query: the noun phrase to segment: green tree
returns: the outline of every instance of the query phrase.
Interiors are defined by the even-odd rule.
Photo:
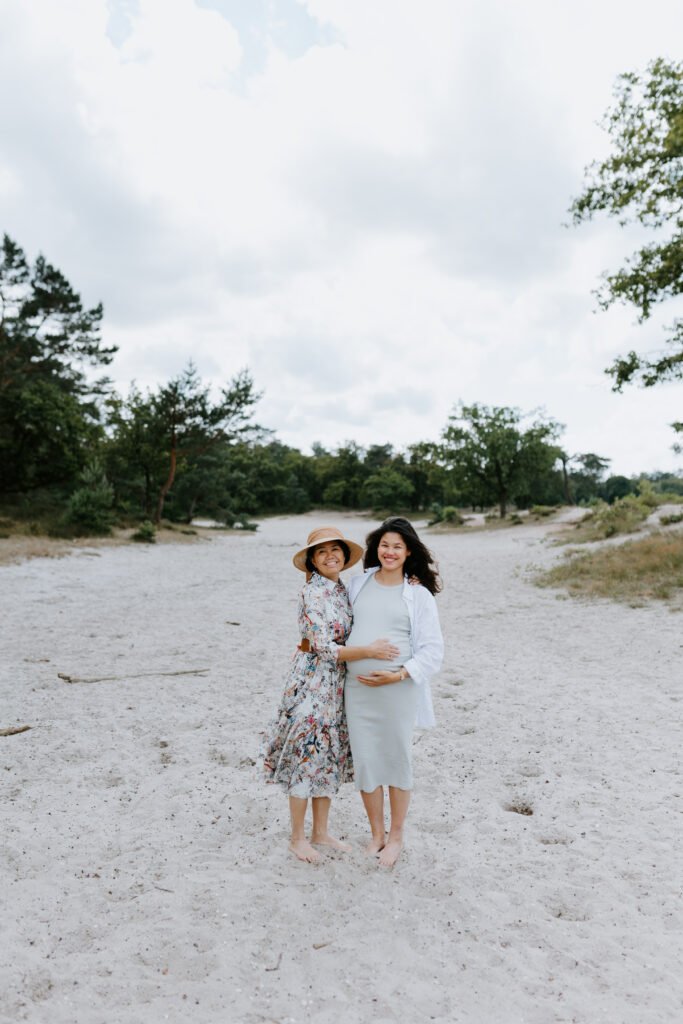
[[[357,508],[361,506],[360,492],[367,474],[364,464],[365,450],[354,441],[347,441],[344,445],[340,446],[334,454],[324,453],[318,449],[314,464],[319,483],[318,487],[322,503],[327,506],[338,506],[350,508]]]
[[[154,430],[160,432],[164,439],[163,449],[167,458],[167,472],[158,493],[155,517],[156,525],[160,523],[167,494],[175,478],[179,463],[191,462],[218,442],[232,441],[257,433],[259,429],[251,422],[252,408],[261,396],[255,392],[252,378],[246,370],[239,373],[226,388],[222,388],[220,399],[215,403],[211,400],[209,387],[204,385],[191,361],[186,370],[150,397],[155,416]]]
[[[449,480],[449,475],[439,461],[440,446],[431,442],[419,442],[408,446],[408,462],[404,471],[413,488],[413,509],[427,509],[434,503],[441,504],[455,504],[458,500],[458,494]]]
[[[371,474],[392,463],[394,457],[393,446],[389,443],[381,445],[370,445],[366,451],[363,460],[364,467],[367,472]]]
[[[657,304],[683,292],[683,63],[658,59],[650,63],[644,74],[626,73],[619,76],[615,89],[615,104],[605,115],[603,125],[612,140],[613,151],[605,161],[592,163],[586,172],[588,181],[582,194],[574,200],[570,209],[576,225],[588,220],[599,211],[617,217],[621,225],[634,221],[654,231],[655,239],[641,248],[615,273],[606,273],[597,297],[604,310],[617,301],[637,308],[639,322],[647,321]],[[668,328],[667,348],[641,356],[632,350],[605,371],[613,377],[613,390],[620,391],[625,383],[637,380],[645,387],[683,376],[683,318],[677,318]]]
[[[477,504],[498,503],[501,517],[505,517],[510,498],[518,493],[523,493],[533,479],[551,471],[557,457],[557,449],[554,443],[562,428],[555,421],[540,419],[523,428],[523,417],[519,410],[505,407],[467,406],[459,403],[442,434],[441,456],[446,466],[452,470],[458,486],[475,498]]]
[[[581,453],[569,456],[562,448],[557,448],[557,458],[561,465],[562,479],[562,488],[564,497],[568,504],[572,505],[577,501],[585,501],[599,496],[601,492],[601,481],[605,471],[611,460],[600,456],[594,453]]]
[[[0,491],[9,491],[73,480],[83,465],[89,445],[100,435],[98,400],[110,387],[107,378],[89,382],[83,367],[109,364],[117,348],[102,345],[100,333],[102,305],[87,309],[62,273],[39,255],[31,267],[20,247],[5,233],[0,254]]]
[[[111,396],[107,402],[109,436],[104,446],[108,475],[114,488],[117,501],[125,506],[132,502],[150,521],[154,514],[155,496],[161,484],[167,465],[164,422],[158,417],[151,395],[143,395],[133,383],[126,399],[117,395]]]
[[[105,475],[103,465],[97,456],[90,456],[79,476],[80,486],[71,495],[64,518],[66,522],[77,526],[90,533],[101,534],[110,534],[113,517],[112,507],[114,502],[114,492]]]
[[[568,466],[572,458],[563,448],[557,447],[557,459],[561,465],[563,488],[565,499],[568,505],[574,505],[574,499],[569,484]]]
[[[604,499],[610,504],[613,504],[615,500],[622,498],[629,494],[634,493],[635,489],[632,481],[622,475],[608,477],[603,486]]]
[[[413,495],[413,486],[407,477],[390,466],[385,465],[365,480],[361,492],[361,500],[364,505],[369,505],[374,511],[398,510],[410,507]]]
[[[220,449],[260,432],[251,421],[251,409],[258,399],[250,376],[245,370],[236,376],[215,402],[211,399],[209,387],[203,384],[194,366],[191,362],[185,371],[166,384],[144,394],[133,385],[127,398],[111,397],[107,404],[109,415],[109,436],[105,446],[108,474],[115,488],[117,500],[125,504],[132,501],[149,517],[159,524],[170,490],[179,474],[191,477],[183,485],[181,503],[171,502],[172,514],[181,518],[191,516],[202,501],[209,508],[226,509],[229,505],[225,492],[230,462],[220,452],[212,459],[206,454],[215,448]]]

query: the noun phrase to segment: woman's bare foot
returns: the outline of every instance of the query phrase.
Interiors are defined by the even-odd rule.
[[[349,853],[353,849],[350,845],[335,839],[327,833],[319,836],[314,834],[311,837],[311,844],[329,846]]]
[[[380,854],[378,860],[379,865],[384,866],[394,866],[403,847],[402,838],[390,838]]]
[[[364,852],[368,855],[376,855],[385,847],[386,836],[382,835],[381,837],[374,837],[366,847]]]
[[[289,844],[289,850],[295,854],[297,858],[305,862],[313,863],[319,859],[319,853],[317,853],[305,838],[298,840],[292,839]]]

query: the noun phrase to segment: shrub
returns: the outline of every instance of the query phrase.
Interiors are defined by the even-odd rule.
[[[453,506],[444,506],[442,512],[442,518],[445,523],[454,523],[460,526],[464,521],[463,517],[459,514],[458,509]]]
[[[63,519],[64,524],[74,525],[88,532],[100,534],[110,534],[113,520],[114,493],[104,474],[100,461],[94,457],[89,459],[79,477],[82,486],[76,489],[70,497]]]
[[[133,534],[131,539],[137,542],[150,543],[155,543],[157,531],[153,523],[149,520],[145,520],[140,525],[137,531]]]
[[[442,508],[441,504],[437,502],[433,502],[429,508],[430,517],[428,521],[428,526],[435,525],[442,521]]]
[[[601,502],[595,507],[592,519],[593,526],[598,535],[607,538],[617,534],[633,532],[647,517],[651,511],[650,496],[643,496],[627,495],[626,497],[618,499],[611,505]]]
[[[437,502],[431,504],[429,509],[431,517],[428,521],[428,525],[435,525],[442,522],[459,526],[463,524],[465,520],[460,514],[455,506],[442,506]]]
[[[664,515],[660,516],[660,525],[669,525],[678,523],[683,521],[683,513],[674,513],[676,514]]]
[[[250,531],[256,531],[258,528],[258,523],[251,521],[245,516],[240,518],[234,522],[233,527],[235,529]]]
[[[534,505],[530,510],[530,514],[538,518],[548,516],[556,511],[556,506]]]
[[[663,502],[663,495],[655,493],[652,483],[645,478],[641,478],[638,484],[638,500],[649,509],[657,508]],[[626,498],[631,497],[627,494]]]

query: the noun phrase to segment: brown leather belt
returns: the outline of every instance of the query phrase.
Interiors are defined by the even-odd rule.
[[[318,653],[311,650],[311,644],[309,638],[302,638],[297,648],[304,653]],[[340,646],[344,646],[343,641],[334,641]]]

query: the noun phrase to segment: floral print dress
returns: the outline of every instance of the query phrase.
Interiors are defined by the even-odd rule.
[[[352,612],[345,587],[314,572],[300,594],[298,619],[302,646],[295,653],[279,707],[269,731],[264,758],[264,775],[267,782],[278,784],[292,797],[333,797],[341,783],[353,780],[353,771],[344,708],[345,665],[337,660],[337,647],[344,644],[350,632]]]

